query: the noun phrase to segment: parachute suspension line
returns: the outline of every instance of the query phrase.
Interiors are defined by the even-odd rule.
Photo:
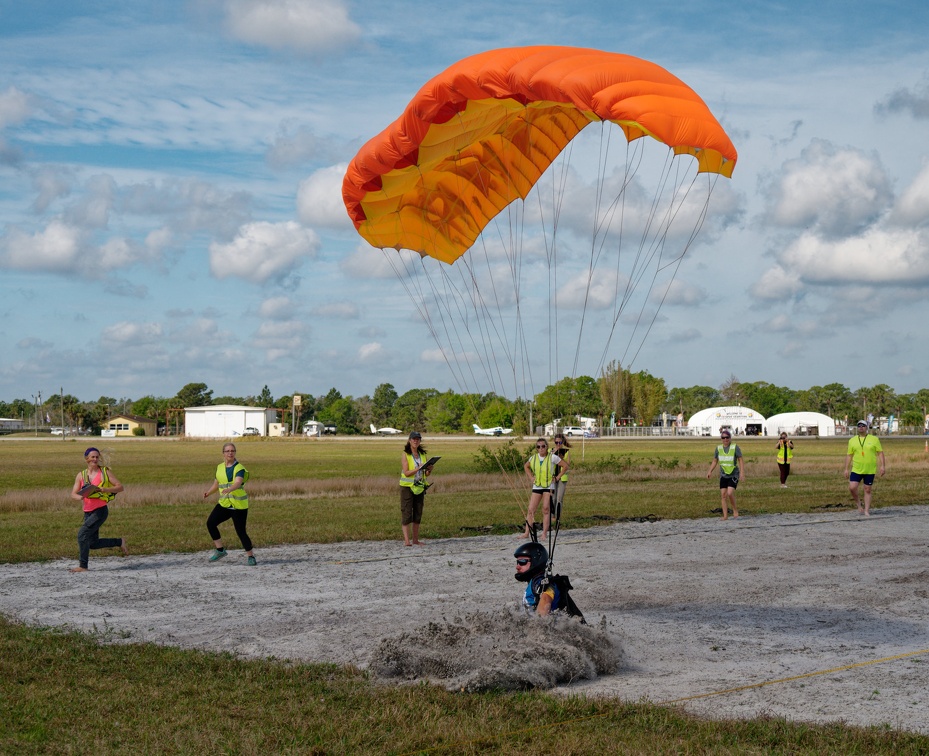
[[[543,201],[542,186],[536,192],[540,224],[543,233],[548,279],[548,304],[546,308],[548,324],[548,385],[557,385],[560,376],[558,367],[560,351],[559,344],[558,254],[560,217],[563,209],[574,145],[573,140],[567,144],[557,161],[551,164],[551,196],[550,200],[551,214],[549,235],[549,224],[546,220],[546,205]]]
[[[620,317],[624,312],[632,297],[637,291],[656,253],[654,241],[650,242],[659,208],[666,189],[674,157],[672,151],[668,150],[666,154],[665,165],[658,183],[655,188],[651,205],[648,210],[629,271],[619,307],[614,309],[614,318],[601,357],[598,369],[602,369]],[[626,364],[626,358],[636,334],[654,282],[652,278],[652,284],[644,294],[642,303],[636,322],[631,331],[619,363]],[[617,282],[622,272],[617,267]]]
[[[626,295],[621,298],[619,289],[622,276],[623,246],[623,239],[625,231],[626,191],[635,177],[642,162],[644,151],[640,140],[626,144],[626,154],[623,179],[617,193],[607,207],[603,209],[603,197],[606,187],[606,156],[609,152],[609,141],[613,132],[601,123],[601,169],[598,176],[597,199],[594,210],[593,227],[591,235],[590,260],[588,266],[587,277],[581,321],[574,358],[574,372],[576,372],[579,360],[592,284],[618,210],[619,226],[614,271],[613,324],[614,328],[624,308]],[[604,347],[604,354],[609,349],[609,338]],[[607,145],[602,146],[605,138]]]
[[[697,223],[686,242],[683,251],[678,256],[661,268],[662,270],[673,265],[674,269],[662,295],[651,321],[646,329],[638,348],[628,364],[632,365],[641,352],[649,333],[651,332],[663,304],[666,299],[679,270],[690,247],[702,227],[708,213],[710,205],[710,195],[712,191],[712,187],[716,186],[716,177],[710,180],[711,189],[707,194],[706,198],[700,211],[699,219]],[[695,176],[686,194],[689,194],[694,183],[696,183],[697,177]]]
[[[454,366],[449,357],[448,351],[443,347],[436,324],[431,314],[423,288],[419,281],[412,261],[408,266],[404,264],[402,255],[393,249],[382,249],[397,278],[401,283],[417,313],[429,332],[440,351],[445,362],[460,384],[462,379],[458,373],[460,366],[456,359]],[[431,284],[424,260],[420,258],[425,280]],[[440,300],[437,307],[438,316],[445,324]]]
[[[656,310],[630,363],[634,363],[657,318],[657,317],[686,254],[702,228],[708,214],[710,197],[718,179],[718,174],[708,176],[708,190],[698,215],[698,219],[687,240],[681,253],[663,266],[659,267],[659,271],[673,265],[673,271]],[[674,212],[675,217],[682,207],[691,190],[698,179],[698,175],[695,175]]]

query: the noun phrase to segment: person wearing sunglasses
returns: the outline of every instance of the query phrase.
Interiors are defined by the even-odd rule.
[[[788,437],[787,432],[781,432],[777,446],[777,462],[779,467],[781,487],[787,488],[786,482],[790,472],[790,466],[793,455],[794,444]]]
[[[545,580],[545,572],[548,560],[548,552],[540,543],[531,542],[522,545],[515,550],[514,555],[516,562],[516,571],[514,577],[518,581],[527,583],[523,599],[523,605],[527,610],[534,611],[539,615],[544,616],[559,608],[560,590],[554,583]]]
[[[872,500],[872,488],[875,477],[879,473],[880,477],[885,476],[885,458],[880,441],[876,435],[869,434],[869,423],[863,419],[857,422],[857,435],[849,439],[844,473],[844,477],[849,480],[849,491],[859,513],[869,517]],[[863,483],[863,508],[859,490],[859,485]]]
[[[554,453],[561,458],[563,465],[563,471],[559,478],[555,480],[553,493],[554,511],[556,519],[560,519],[565,491],[568,480],[568,475],[567,470],[570,465],[568,457],[569,456],[570,446],[566,438],[561,432],[554,436],[553,442],[554,446]]]
[[[736,489],[739,481],[745,478],[742,452],[737,445],[731,444],[731,432],[727,429],[723,429],[720,436],[722,444],[718,445],[714,453],[714,458],[706,476],[708,480],[715,468],[719,466],[722,519],[728,520],[728,506],[731,505],[734,518],[738,518],[739,514],[736,504]]]
[[[535,526],[535,514],[541,501],[543,509],[543,539],[548,538],[551,522],[551,494],[554,484],[560,481],[562,475],[567,470],[567,466],[556,453],[549,454],[548,444],[545,438],[538,438],[536,444],[536,451],[523,466],[532,486],[526,520],[526,525],[523,538],[531,538],[531,531]]]

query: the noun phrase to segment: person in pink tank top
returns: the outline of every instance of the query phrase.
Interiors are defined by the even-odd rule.
[[[124,487],[109,468],[102,464],[102,455],[96,447],[90,447],[84,453],[87,469],[77,474],[70,497],[83,503],[84,521],[78,532],[77,538],[79,549],[79,566],[68,570],[74,573],[88,571],[89,553],[90,549],[120,548],[125,556],[129,554],[125,538],[99,538],[99,530],[109,515],[108,504]]]

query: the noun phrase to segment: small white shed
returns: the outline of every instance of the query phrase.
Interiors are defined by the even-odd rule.
[[[185,408],[185,435],[189,437],[212,438],[229,438],[243,435],[246,428],[256,428],[261,436],[267,436],[269,424],[277,422],[279,410],[274,408],[228,405],[209,406]]]

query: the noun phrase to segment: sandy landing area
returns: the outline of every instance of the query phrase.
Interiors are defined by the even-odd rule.
[[[595,629],[604,621],[624,654],[617,672],[558,686],[555,690],[675,703],[705,716],[746,717],[767,714],[808,721],[844,720],[856,725],[880,725],[929,733],[929,507],[877,509],[869,520],[848,512],[626,524],[561,533],[556,553],[556,570],[571,576],[575,599]],[[452,624],[471,635],[509,632],[466,619],[476,613],[500,614],[517,605],[522,586],[514,580],[512,552],[519,539],[493,536],[431,541],[422,547],[405,548],[400,542],[256,547],[259,565],[249,569],[240,550],[211,565],[206,550],[197,554],[91,558],[91,572],[70,575],[74,561],[0,566],[0,613],[34,624],[69,627],[95,633],[110,642],[148,641],[188,648],[231,651],[247,657],[275,657],[370,666],[386,641],[415,655],[418,647],[449,642],[438,629]],[[503,665],[525,645],[522,628],[515,636],[485,639],[505,655],[487,663]],[[422,650],[454,659],[459,651],[435,647]],[[432,629],[411,643],[404,634],[421,632]]]

